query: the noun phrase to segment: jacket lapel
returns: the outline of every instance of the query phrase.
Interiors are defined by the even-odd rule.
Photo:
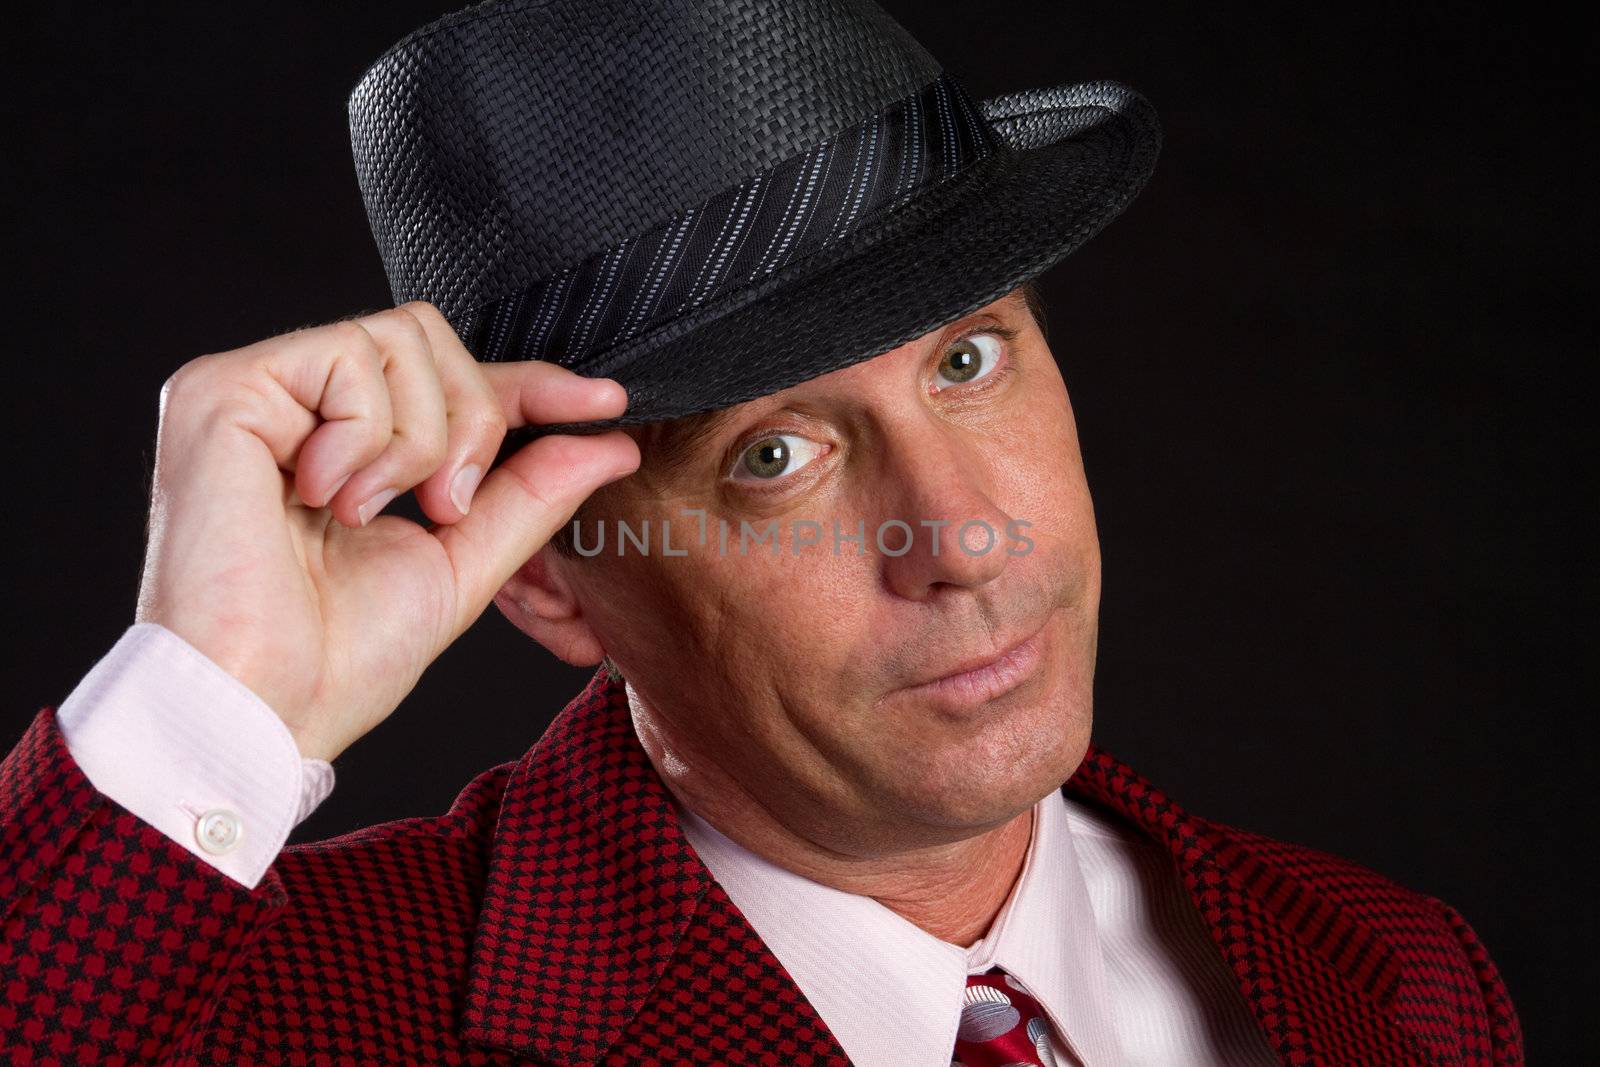
[[[471,949],[460,1030],[463,1039],[552,1063],[579,1066],[607,1062],[775,1062],[848,1067],[848,1059],[792,979],[722,890],[684,837],[668,792],[635,737],[624,689],[599,673],[556,718],[537,744],[516,764],[507,783],[491,847],[483,899]]]
[[[1270,858],[1273,841],[1190,815],[1156,787],[1106,752],[1092,744],[1083,762],[1062,789],[1068,794],[1099,803],[1128,819],[1170,851],[1185,888],[1204,919],[1214,943],[1230,966],[1254,1016],[1285,1064],[1451,1064],[1421,1042],[1395,1017],[1396,995],[1401,985],[1401,965],[1393,948],[1365,924],[1300,880],[1290,880]]]

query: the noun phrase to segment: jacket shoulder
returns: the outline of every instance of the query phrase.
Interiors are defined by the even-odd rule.
[[[1429,903],[1433,898],[1359,861],[1322,848],[1278,838],[1210,819],[1197,819],[1220,840],[1239,846],[1281,875],[1309,888],[1314,888],[1331,902],[1377,917],[1389,909],[1408,909],[1435,910]]]
[[[1402,976],[1396,1003],[1416,1028],[1448,1048],[1463,1038],[1472,1062],[1522,1063],[1522,1029],[1504,981],[1480,938],[1455,906],[1348,857],[1320,848],[1275,838],[1212,820],[1201,820],[1224,846],[1235,845],[1257,860],[1266,871],[1290,885],[1309,890],[1370,929],[1394,951]]]
[[[1273,875],[1299,888],[1315,892],[1320,898],[1367,924],[1399,950],[1422,939],[1431,942],[1456,941],[1456,934],[1448,915],[1448,904],[1352,858],[1318,847],[1278,838],[1209,819],[1199,819],[1224,847],[1238,849]]]
[[[258,1062],[262,1050],[324,1042],[373,1029],[382,1031],[398,1062],[479,1063],[492,1059],[460,1047],[456,1034],[457,1012],[469,967],[492,845],[506,784],[515,765],[508,762],[480,772],[463,788],[445,814],[385,821],[331,838],[287,846],[272,866],[285,888],[286,904],[232,977],[211,1021],[198,1062]]]
[[[437,946],[458,946],[449,953],[458,956],[460,943],[469,936],[477,915],[505,787],[515,764],[505,763],[479,772],[463,787],[448,810],[440,815],[402,818],[373,824],[330,838],[286,846],[272,865],[283,885],[288,902],[268,936],[278,943],[278,952],[257,956],[264,965],[305,963],[304,953],[337,950],[337,945],[371,937],[380,940],[401,929],[439,938]]]
[[[376,823],[329,838],[286,846],[275,863],[293,899],[317,900],[336,887],[340,892],[339,900],[350,900],[343,893],[351,887],[336,884],[357,871],[366,887],[425,893],[458,884],[482,881],[474,875],[485,865],[508,781],[517,763],[510,761],[480,771],[460,791],[448,810],[440,815],[407,817]]]

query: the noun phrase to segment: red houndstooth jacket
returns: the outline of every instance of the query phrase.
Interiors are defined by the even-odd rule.
[[[523,758],[479,773],[442,816],[402,819],[284,850],[254,891],[228,878],[94,789],[68,754],[50,706],[42,708],[0,768],[0,1061],[19,1064],[790,1064],[846,1067],[847,1057],[795,984],[703,865],[681,832],[666,789],[634,736],[623,689],[599,672]],[[1521,1026],[1492,960],[1458,912],[1340,857],[1212,822],[1188,812],[1106,752],[1093,747],[1064,790],[1116,813],[1165,846],[1263,1030],[1286,1065],[1501,1065],[1522,1063]]]

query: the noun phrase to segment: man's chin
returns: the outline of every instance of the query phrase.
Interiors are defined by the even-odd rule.
[[[1061,786],[1076,771],[1087,750],[1089,733],[1087,715],[1054,719],[1029,737],[977,738],[964,745],[948,745],[942,752],[925,754],[923,760],[909,759],[888,770],[895,780],[896,808],[909,819],[934,827],[979,833],[1018,815]]]

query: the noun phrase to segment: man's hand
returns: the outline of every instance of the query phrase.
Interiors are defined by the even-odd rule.
[[[235,350],[200,356],[179,368],[163,386],[148,541],[135,621],[159,623],[182,637],[258,694],[286,722],[303,755],[331,759],[390,715],[433,660],[477,619],[498,589],[599,486],[633,472],[640,461],[636,445],[625,433],[544,436],[513,453],[476,488],[474,472],[489,468],[509,428],[613,417],[625,409],[626,393],[615,381],[588,379],[546,362],[478,363],[434,305],[415,300],[385,311],[275,337]],[[412,488],[432,527],[376,512],[393,496]]]

